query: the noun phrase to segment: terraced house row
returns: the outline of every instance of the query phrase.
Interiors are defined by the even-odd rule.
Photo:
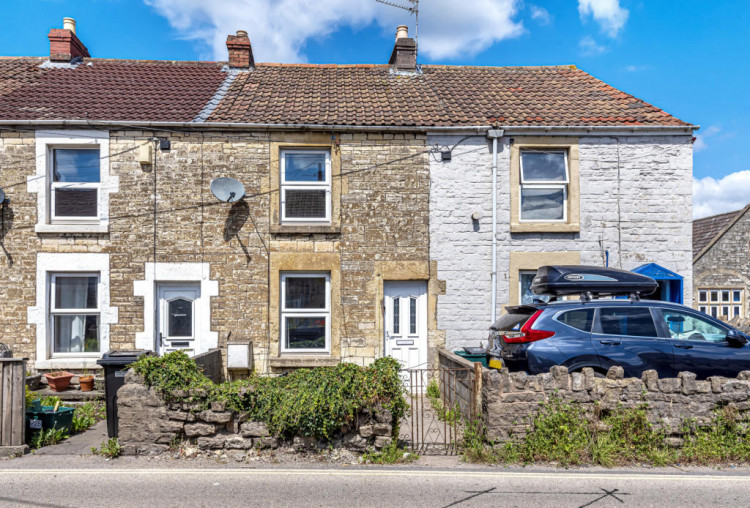
[[[0,335],[18,356],[28,356],[37,370],[94,368],[97,359],[109,349],[187,350],[194,355],[235,342],[253,342],[254,369],[264,374],[343,361],[365,364],[388,353],[410,367],[432,362],[436,347],[477,346],[504,305],[528,302],[532,272],[542,264],[595,264],[665,273],[661,294],[691,304],[691,198],[693,126],[574,67],[468,67],[417,64],[415,41],[400,27],[389,61],[372,65],[256,64],[246,32],[227,37],[228,62],[141,61],[92,58],[69,20],[64,28],[50,30],[50,56],[0,58],[0,187],[4,192],[0,241]],[[220,201],[212,194],[211,183],[227,176],[244,186],[244,197]]]

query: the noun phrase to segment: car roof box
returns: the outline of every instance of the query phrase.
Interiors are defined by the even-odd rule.
[[[650,277],[632,272],[618,269],[593,266],[577,265],[552,265],[539,268],[531,286],[533,294],[560,296],[580,294],[593,296],[608,295],[645,295],[653,293],[658,287],[657,282]]]

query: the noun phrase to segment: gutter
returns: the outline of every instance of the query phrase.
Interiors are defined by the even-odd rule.
[[[648,134],[652,133],[669,134],[689,134],[701,127],[697,125],[681,126],[556,126],[497,126],[485,125],[463,126],[399,126],[316,124],[274,123],[208,122],[176,122],[93,120],[0,120],[0,126],[48,126],[71,127],[119,127],[149,129],[165,129],[174,128],[204,130],[297,130],[334,131],[412,132],[423,133],[437,132],[444,133],[454,132],[459,133],[473,132],[482,133],[494,128],[505,131],[505,135],[523,134],[558,133],[567,135],[576,134],[616,133],[629,134]]]

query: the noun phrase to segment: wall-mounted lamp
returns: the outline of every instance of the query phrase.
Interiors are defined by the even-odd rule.
[[[159,149],[163,151],[169,151],[171,148],[171,144],[169,139],[167,138],[159,138]]]
[[[481,212],[477,211],[476,211],[472,213],[471,217],[473,221],[479,221],[481,218],[482,217]]]
[[[444,162],[450,162],[452,158],[452,152],[449,150],[445,150],[441,151],[441,160]]]

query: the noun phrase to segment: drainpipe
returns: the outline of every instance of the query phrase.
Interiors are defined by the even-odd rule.
[[[503,137],[503,130],[491,129],[487,131],[487,137],[492,139],[492,251],[491,286],[491,323],[496,322],[497,292],[497,166],[497,154],[498,138]]]

